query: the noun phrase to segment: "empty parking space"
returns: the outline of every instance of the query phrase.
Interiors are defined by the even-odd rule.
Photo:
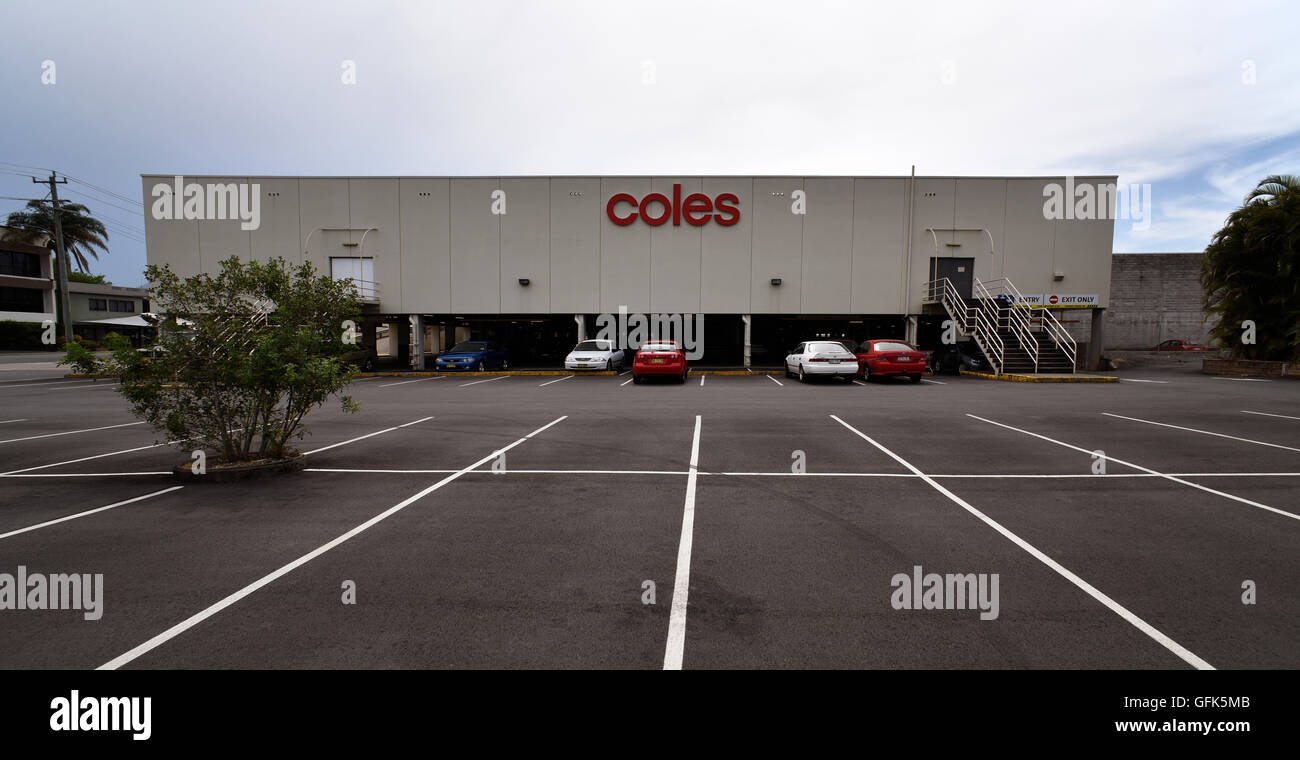
[[[800,383],[777,376],[692,376],[687,383],[630,384],[630,375],[369,378],[348,390],[363,409],[347,415],[333,402],[308,417],[307,471],[262,480],[178,485],[165,473],[187,456],[134,419],[116,392],[14,388],[0,402],[0,498],[0,570],[104,573],[104,617],[91,622],[76,611],[7,611],[3,667],[588,667],[659,668],[675,659],[691,667],[1076,667],[1081,668],[1298,667],[1293,644],[1300,627],[1296,556],[1300,431],[1293,383],[1222,383],[1183,374],[1142,376],[1160,383],[1034,386],[941,376],[932,383]],[[892,580],[919,567],[922,573],[998,576],[997,619],[982,620],[979,609],[896,609]],[[343,604],[344,581],[355,583],[356,604]],[[1246,580],[1258,591],[1253,604],[1241,603]],[[674,588],[690,593],[674,612]],[[687,477],[695,447],[699,476]]]

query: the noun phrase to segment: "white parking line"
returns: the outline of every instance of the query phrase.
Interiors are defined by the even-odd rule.
[[[94,389],[113,388],[118,387],[119,383],[106,381],[102,381],[90,387],[70,387],[72,386],[54,388],[51,390],[63,390],[74,389],[85,390]]]
[[[95,384],[95,381],[82,381],[74,383],[69,383],[62,380],[54,380],[50,382],[23,384],[24,385],[0,385],[0,389],[32,387],[59,386],[66,387]]]
[[[627,374],[632,371],[630,370],[626,370],[628,371],[621,372],[617,375],[619,376],[622,376]]]
[[[446,376],[434,376],[432,377],[426,377],[417,379],[377,385],[376,387],[381,388],[396,386],[406,384],[422,382],[430,380],[436,380],[445,379]]]
[[[1212,379],[1221,380],[1253,382],[1269,382],[1272,381],[1268,379],[1250,378],[1222,377],[1216,377]]]
[[[0,534],[0,540],[16,535],[36,530],[45,527],[101,512],[181,489],[184,486],[175,486],[112,504],[74,514],[37,524],[16,530]]]
[[[1300,516],[1277,508],[1220,491],[1165,473],[1160,473],[1154,470],[1090,450],[1059,441],[1042,435],[967,413],[967,416],[997,426],[1033,437],[1092,456],[1096,456],[1106,460],[1148,473],[1154,474],[1172,481],[1209,493],[1294,519],[1300,520]]]
[[[851,381],[854,382],[852,383],[866,387],[868,384],[862,381],[855,379]]]
[[[774,382],[779,386],[783,386],[783,383],[776,379],[774,376],[770,375],[766,375],[766,377]]]
[[[1147,420],[1109,413],[1101,413],[1105,416],[1169,428],[1229,439],[1264,446],[1292,451],[1300,453],[1300,448],[1291,447],[1272,443],[1238,437],[1220,433]]]
[[[4,424],[16,422],[26,421],[27,418],[16,419],[6,420],[0,421],[0,424]]]
[[[634,379],[630,379],[620,384],[620,387],[622,387],[634,381],[632,380]]]
[[[574,375],[569,375],[557,379],[542,383],[537,387],[542,387],[569,379],[573,379]]]
[[[74,430],[57,433],[46,434],[14,439],[0,440],[0,444],[18,442],[39,439],[104,430],[144,424],[144,422],[133,422],[87,429]]]
[[[1066,579],[1158,643],[1198,670],[1214,670],[1211,665],[1057,562],[923,473],[909,462],[834,415],[830,417],[915,474],[933,488],[1008,539],[1035,558]]]
[[[692,544],[701,423],[701,415],[696,415],[683,515],[669,625],[663,668],[665,670],[681,670],[685,639]]]
[[[325,446],[310,451],[302,452],[303,456],[317,453],[335,448],[382,434],[396,430],[400,428],[426,421],[435,418],[431,416],[400,425],[391,427],[343,441]]]
[[[1143,379],[1121,378],[1121,382],[1142,383],[1169,384],[1169,381],[1164,381]]]
[[[1300,417],[1277,414],[1260,412],[1257,411],[1241,410],[1242,413],[1257,415],[1274,417],[1295,420],[1300,420]]]
[[[101,458],[140,451],[163,446],[171,445],[178,442],[172,441],[159,443],[84,457],[75,459],[0,473],[0,477],[17,475],[23,473],[91,460]]]
[[[546,425],[442,479],[346,532],[329,542],[270,573],[119,656],[100,666],[98,670],[114,670],[131,662],[175,637],[315,558],[344,543],[472,470],[492,460],[566,418],[562,416]]]
[[[700,386],[704,386],[706,377],[705,375],[701,375],[700,380]]]
[[[508,379],[511,376],[505,375],[494,377],[462,384],[458,387],[465,387],[481,383],[492,382],[492,381]]]
[[[939,384],[943,385],[948,383],[941,381],[935,381],[930,379],[922,378],[922,382],[935,384]]]
[[[981,473],[928,474],[932,479],[1091,479],[1095,480],[1137,478],[1163,478],[1163,474],[1139,472],[1096,475],[1089,473],[1060,473],[993,474]],[[795,473],[786,471],[766,472],[711,472],[697,471],[699,477],[782,477],[833,478],[917,478],[911,473],[855,472],[815,472]],[[477,470],[472,474],[559,475],[626,475],[687,476],[691,471],[655,470],[540,469],[518,469],[492,470]],[[304,468],[304,472],[389,474],[443,474],[457,471],[449,469],[383,469],[361,468]],[[1300,472],[1194,472],[1190,473],[1167,473],[1176,477],[1300,477]],[[98,475],[137,475],[170,474],[141,472],[137,473],[103,473],[35,475],[16,475],[4,477],[86,477]]]
[[[10,474],[0,475],[3,478],[58,478],[97,477],[119,477],[142,476],[173,475],[172,471],[142,471],[140,472],[112,472],[78,473],[32,474]]]

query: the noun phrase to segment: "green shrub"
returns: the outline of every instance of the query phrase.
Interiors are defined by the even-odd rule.
[[[77,374],[90,375],[98,374],[100,368],[100,364],[97,358],[81,343],[73,341],[68,347],[64,357],[57,362],[57,366],[72,366]]]

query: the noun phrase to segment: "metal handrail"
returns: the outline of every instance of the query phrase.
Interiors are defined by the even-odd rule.
[[[1039,310],[1042,314],[1042,322],[1044,330],[1071,362],[1072,372],[1077,371],[1077,343],[1069,333],[1051,312],[1045,308]]]
[[[926,282],[926,302],[941,302],[949,316],[960,325],[962,334],[971,336],[993,366],[995,373],[1001,374],[1005,359],[1005,344],[998,332],[998,312],[991,299],[985,297],[978,306],[970,307],[947,277]]]
[[[1001,284],[1001,291],[1010,297],[1011,303],[1005,310],[1007,314],[1007,324],[1009,331],[1016,335],[1021,345],[1032,360],[1035,373],[1039,369],[1039,347],[1037,339],[1033,336],[1031,323],[1021,308],[1024,302],[1024,298],[1010,280],[1005,278],[991,282]]]

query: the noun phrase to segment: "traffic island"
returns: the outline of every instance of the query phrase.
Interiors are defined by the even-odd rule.
[[[173,468],[172,473],[175,479],[188,483],[222,483],[266,477],[304,469],[306,465],[306,458],[295,451],[289,456],[235,463],[208,462],[201,474],[193,469],[193,462],[186,462]]]

